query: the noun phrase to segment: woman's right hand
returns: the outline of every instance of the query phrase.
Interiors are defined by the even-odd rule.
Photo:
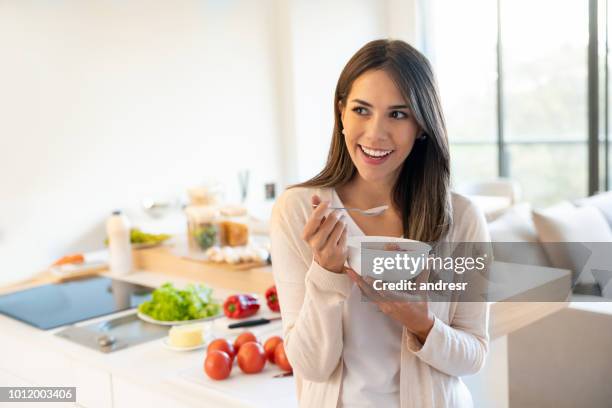
[[[344,264],[347,258],[347,229],[343,214],[336,210],[332,211],[328,216],[324,215],[330,204],[329,202],[322,202],[317,195],[312,195],[312,204],[317,206],[309,218],[303,230],[302,237],[309,245],[313,253],[314,260],[322,267],[330,271],[337,273],[343,273]]]

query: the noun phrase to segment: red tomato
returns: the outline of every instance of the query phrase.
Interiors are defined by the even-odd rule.
[[[252,332],[246,331],[238,336],[234,342],[233,347],[234,345],[235,353],[238,354],[240,347],[244,344],[251,341],[256,342],[258,342],[256,337],[255,336]]]
[[[264,348],[258,342],[248,342],[243,344],[238,352],[237,357],[238,364],[241,370],[246,374],[253,374],[262,371],[265,365],[266,359]]]
[[[275,363],[274,354],[276,347],[278,344],[283,342],[282,338],[278,336],[275,336],[271,337],[266,341],[264,345],[264,349],[266,354],[266,358],[272,363],[274,364]]]
[[[226,353],[230,358],[232,364],[236,355],[233,345],[228,340],[220,338],[221,339],[216,339],[212,341],[209,345],[207,349],[207,354],[214,350],[218,350]]]
[[[222,380],[228,378],[230,374],[232,366],[231,364],[231,360],[227,353],[217,350],[213,350],[208,352],[204,363],[204,370],[208,376],[212,379],[217,380]]]
[[[283,370],[288,372],[292,371],[292,368],[288,360],[284,349],[284,343],[280,343],[276,346],[274,355],[275,357],[275,361],[278,367]]]

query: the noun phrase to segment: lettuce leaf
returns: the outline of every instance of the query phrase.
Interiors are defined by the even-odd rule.
[[[171,283],[168,282],[153,291],[151,300],[143,302],[138,309],[140,312],[160,321],[178,321],[198,319],[215,316],[220,313],[220,305],[212,300],[212,289],[200,284],[190,284],[183,290],[176,289]]]

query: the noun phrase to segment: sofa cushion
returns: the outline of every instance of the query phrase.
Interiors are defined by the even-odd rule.
[[[595,282],[590,269],[605,269],[610,256],[601,251],[605,246],[594,244],[604,242],[612,242],[612,231],[609,227],[606,220],[600,211],[591,206],[577,207],[568,202],[564,202],[542,210],[535,210],[532,214],[539,240],[543,243],[544,249],[552,265],[559,268],[570,269],[574,274],[574,282],[585,283]]]
[[[592,206],[597,208],[603,214],[607,221],[611,229],[612,227],[612,192],[606,192],[589,197],[580,199],[575,201],[576,205],[581,206]]]
[[[552,266],[548,259],[547,255],[538,240],[538,235],[531,217],[531,206],[527,203],[522,203],[514,206],[509,209],[502,215],[488,224],[490,234],[493,245],[494,256],[497,261],[544,266]]]

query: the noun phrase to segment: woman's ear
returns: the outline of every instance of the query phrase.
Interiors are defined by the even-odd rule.
[[[417,133],[417,140],[423,140],[427,139],[427,134],[423,128],[419,127],[419,129]]]

